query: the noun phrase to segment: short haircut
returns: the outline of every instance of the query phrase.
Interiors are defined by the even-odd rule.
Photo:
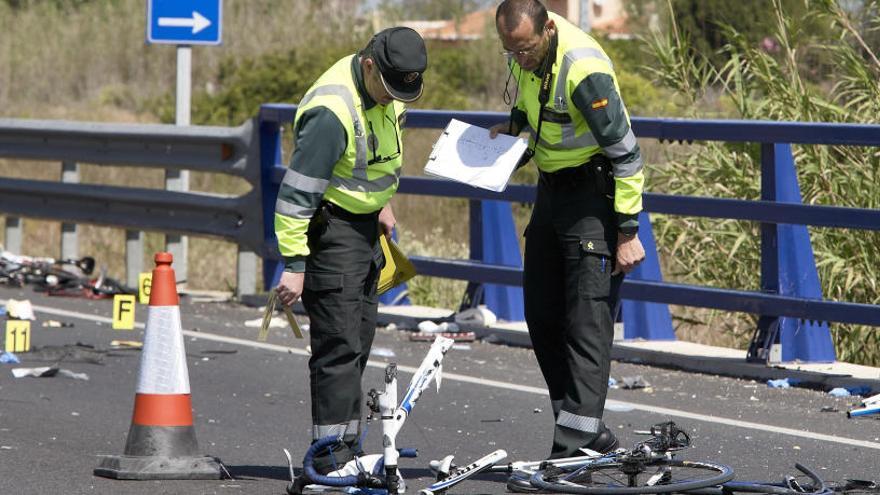
[[[359,55],[364,58],[373,58],[373,48],[375,40],[375,34],[368,42],[364,48],[360,51]]]
[[[496,10],[496,25],[503,19],[503,24],[506,29],[510,30],[518,26],[524,16],[529,18],[532,22],[536,34],[540,34],[548,20],[548,14],[544,5],[538,0],[503,0]]]

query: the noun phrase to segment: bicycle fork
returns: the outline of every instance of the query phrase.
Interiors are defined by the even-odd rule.
[[[383,435],[383,452],[386,483],[389,494],[397,493],[400,483],[397,472],[399,453],[396,447],[396,437],[405,419],[405,412],[398,411],[397,402],[397,365],[392,363],[385,367],[385,391],[378,394],[378,407],[381,420]]]

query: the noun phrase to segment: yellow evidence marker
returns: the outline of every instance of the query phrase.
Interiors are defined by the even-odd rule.
[[[115,330],[133,330],[135,319],[135,295],[115,295],[113,303],[113,319],[112,328]]]
[[[138,279],[138,301],[140,304],[149,305],[150,294],[152,279],[152,272],[144,272],[139,274]]]
[[[5,352],[30,352],[30,340],[31,322],[27,320],[9,320],[6,322],[5,343]]]

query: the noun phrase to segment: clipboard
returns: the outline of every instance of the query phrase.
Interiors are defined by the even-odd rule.
[[[412,278],[416,275],[416,269],[399,247],[393,240],[387,238],[384,234],[380,234],[379,239],[385,259],[385,265],[380,272],[377,293],[380,295]]]
[[[528,142],[524,139],[499,133],[494,139],[490,138],[489,130],[453,119],[448,124],[434,146],[424,170],[427,175],[449,179],[476,187],[498,192],[504,191],[511,176],[521,158],[528,148]]]

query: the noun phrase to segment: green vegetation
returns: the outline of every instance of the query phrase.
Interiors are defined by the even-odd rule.
[[[722,26],[728,44],[723,48],[728,61],[719,69],[715,69],[708,56],[691,45],[674,23],[670,35],[656,37],[650,42],[659,63],[653,70],[657,80],[683,98],[682,104],[694,118],[703,116],[701,103],[712,91],[719,91],[741,118],[792,121],[874,123],[880,107],[880,65],[874,52],[863,43],[849,16],[832,0],[809,2],[805,15],[831,26],[839,37],[816,44],[814,34],[789,15],[780,0],[774,0],[769,16],[776,21],[770,34],[780,49],[765,51],[731,26]],[[727,220],[697,220],[661,217],[656,219],[655,232],[668,273],[675,279],[702,284],[755,290],[759,288],[759,225]],[[675,194],[758,199],[760,194],[760,158],[755,145],[702,143],[689,148],[686,156],[671,156],[666,166],[655,169],[651,182],[654,191]],[[880,208],[880,191],[875,186],[880,177],[880,152],[874,148],[811,146],[794,146],[794,154],[804,203],[871,208]],[[878,285],[880,270],[874,261],[880,256],[880,236],[875,232],[834,229],[810,229],[824,295],[831,299],[880,304]],[[880,364],[880,335],[875,329],[850,325],[832,325],[834,338],[840,360]],[[808,82],[801,46],[811,46],[837,61],[835,77],[831,85],[815,85]],[[730,331],[742,336],[741,346],[755,322],[750,317],[737,322],[711,322],[731,325]]]

